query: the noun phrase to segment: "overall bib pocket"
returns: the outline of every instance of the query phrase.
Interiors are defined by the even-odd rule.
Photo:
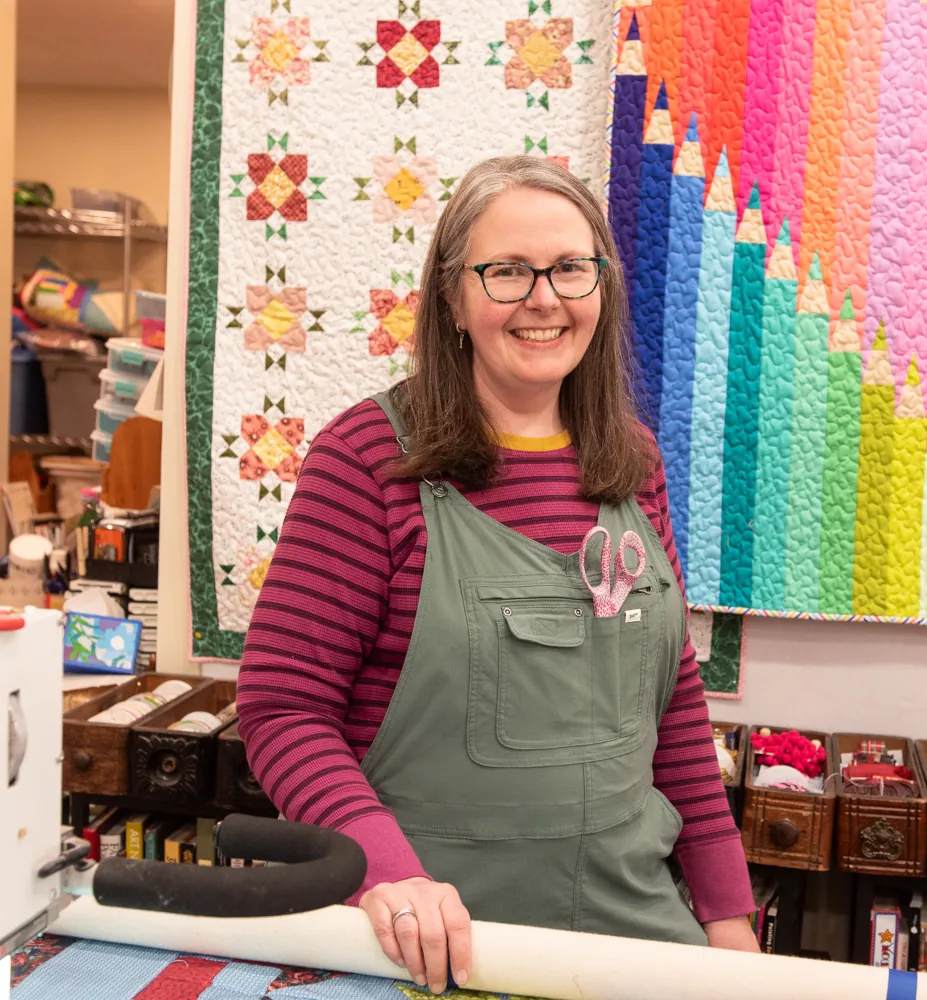
[[[652,684],[654,648],[650,633],[663,622],[662,591],[656,579],[643,575],[617,617],[595,619],[587,590],[559,581],[557,586],[517,581],[464,581],[464,594],[470,640],[470,689],[467,730],[468,753],[475,762],[490,766],[545,766],[593,762],[632,751],[639,747],[645,727],[640,726]]]

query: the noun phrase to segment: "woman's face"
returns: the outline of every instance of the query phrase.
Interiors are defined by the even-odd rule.
[[[580,362],[595,332],[601,308],[600,287],[582,299],[560,299],[545,276],[539,277],[528,299],[512,303],[497,303],[486,294],[478,274],[465,269],[455,319],[472,339],[475,383],[500,399],[523,397],[526,390],[557,387]],[[495,198],[471,228],[468,265],[495,262],[523,262],[540,268],[568,259],[595,256],[593,230],[577,206],[560,194],[527,188],[511,188]]]

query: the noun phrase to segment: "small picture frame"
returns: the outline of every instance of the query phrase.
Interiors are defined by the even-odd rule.
[[[142,622],[127,619],[72,612],[67,614],[64,633],[64,668],[66,673],[99,673],[130,674],[134,673],[142,627]]]

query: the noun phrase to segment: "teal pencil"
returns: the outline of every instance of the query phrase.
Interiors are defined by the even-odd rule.
[[[762,333],[766,240],[758,189],[755,185],[736,232],[732,280],[727,387],[724,432],[724,476],[722,492],[722,537],[721,604],[734,607],[752,607],[752,587],[754,548],[754,519],[759,401],[760,343]]]
[[[795,365],[791,455],[786,536],[786,571],[785,610],[818,611],[821,544],[821,519],[827,409],[829,307],[818,256],[816,252],[798,304],[795,332]]]
[[[693,603],[716,605],[720,600],[722,513],[718,498],[722,490],[724,466],[724,439],[717,429],[724,424],[727,392],[728,348],[736,218],[736,205],[726,152],[723,148],[704,209],[702,249],[698,287],[690,462],[688,595]]]
[[[785,603],[786,535],[788,510],[794,377],[797,280],[787,218],[783,223],[767,269],[764,299],[757,456],[757,474],[754,522],[755,540],[753,567],[753,607],[769,610],[783,610]]]
[[[850,292],[848,289],[840,315],[829,340],[824,464],[822,486],[821,546],[818,611],[831,614],[851,614],[853,610],[853,585],[862,374],[861,346]]]

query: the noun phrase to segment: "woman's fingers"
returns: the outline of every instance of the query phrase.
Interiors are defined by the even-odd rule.
[[[472,959],[471,940],[471,922],[469,914],[456,892],[449,892],[440,905],[447,939],[451,972],[457,985],[463,987],[469,979]]]
[[[415,910],[415,916],[405,913],[394,921],[394,932],[398,941],[404,963],[416,984],[424,987],[428,981],[425,961],[420,940],[420,932],[419,928],[420,920],[418,909],[408,904],[395,907],[394,913],[407,907]]]
[[[368,894],[360,904],[367,914],[379,943],[386,956],[400,967],[405,967],[402,951],[394,932],[391,912],[388,903],[382,899]]]
[[[425,963],[425,972],[428,985],[432,992],[436,994],[442,993],[447,985],[448,955],[448,941],[439,902],[432,893],[432,898],[419,904],[421,909],[417,911],[418,921],[418,932]]]

